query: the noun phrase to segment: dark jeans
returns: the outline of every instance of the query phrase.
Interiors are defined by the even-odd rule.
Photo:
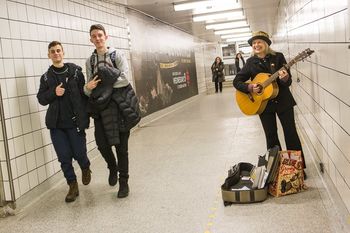
[[[102,122],[99,118],[94,120],[95,128],[95,135],[96,143],[100,152],[105,160],[109,169],[111,170],[115,169],[119,171],[119,177],[128,179],[129,173],[128,146],[128,142],[130,131],[124,132],[119,132],[120,144],[116,145],[117,162],[112,149],[112,146],[109,145],[108,140],[105,134]]]
[[[303,153],[301,144],[296,128],[294,116],[294,109],[292,108],[288,110],[281,113],[269,112],[264,112],[259,115],[264,131],[266,139],[267,147],[268,149],[273,147],[273,146],[277,145],[281,148],[280,142],[278,138],[277,130],[276,113],[280,121],[283,129],[286,146],[288,150],[300,150],[302,153],[302,157],[305,165],[304,153]]]
[[[215,92],[218,92],[219,89],[221,93],[222,91],[222,82],[215,81]]]
[[[86,135],[84,131],[78,133],[75,127],[70,129],[50,129],[50,133],[51,139],[57,155],[59,161],[61,165],[61,167],[68,184],[76,180],[76,176],[72,164],[73,157],[78,163],[81,169],[89,168],[90,162],[87,156],[86,141]]]

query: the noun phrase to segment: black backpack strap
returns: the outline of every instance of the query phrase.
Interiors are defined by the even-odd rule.
[[[118,68],[116,64],[116,51],[112,51],[114,52],[110,53],[110,58],[114,67],[117,68]]]
[[[96,57],[98,60],[97,56],[97,52],[96,49],[95,49],[90,58],[90,63],[91,71],[92,75],[94,75],[94,71],[95,65],[96,61],[95,63]]]

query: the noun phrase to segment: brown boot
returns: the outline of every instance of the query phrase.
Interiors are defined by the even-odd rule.
[[[88,185],[90,183],[91,179],[91,170],[88,168],[84,168],[86,169],[82,169],[82,182],[84,185]]]
[[[124,178],[120,178],[119,181],[119,190],[117,196],[119,198],[124,198],[128,196],[129,195],[129,191],[128,180]]]
[[[76,197],[80,196],[79,195],[79,193],[78,184],[76,180],[70,183],[69,184],[69,190],[67,195],[65,199],[65,202],[72,202],[76,200]]]

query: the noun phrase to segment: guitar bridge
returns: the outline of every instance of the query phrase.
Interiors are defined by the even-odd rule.
[[[253,102],[255,102],[255,101],[251,93],[248,93],[248,95],[249,99]]]

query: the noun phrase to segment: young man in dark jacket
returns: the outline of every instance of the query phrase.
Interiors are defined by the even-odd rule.
[[[86,60],[86,67],[87,83],[84,88],[85,94],[90,97],[89,103],[95,111],[90,111],[94,119],[96,144],[99,150],[106,162],[109,170],[109,176],[108,181],[110,186],[114,186],[117,184],[119,175],[119,183],[118,198],[126,198],[129,194],[129,188],[128,184],[129,174],[128,145],[130,130],[139,120],[136,111],[136,118],[130,117],[129,113],[138,107],[137,101],[127,101],[128,96],[135,96],[132,88],[126,76],[128,71],[128,64],[125,55],[114,48],[110,48],[106,46],[106,40],[109,38],[103,26],[99,24],[90,26],[90,40],[95,46],[95,52]],[[103,95],[93,98],[96,93],[107,93],[111,90],[109,96]],[[114,145],[116,149],[117,161],[112,149]],[[136,103],[137,106],[131,106],[127,103]],[[129,105],[128,109],[122,109],[125,105]],[[118,73],[118,75],[113,75],[113,73]]]
[[[40,87],[37,96],[38,100],[41,105],[49,105],[45,119],[47,128],[50,130],[50,136],[63,172],[69,186],[69,191],[65,199],[66,202],[73,202],[79,194],[78,184],[72,163],[73,158],[77,161],[82,171],[82,184],[88,185],[91,179],[90,162],[87,156],[86,141],[86,135],[84,130],[89,127],[89,118],[86,112],[86,105],[87,99],[83,91],[85,80],[80,67],[72,63],[63,63],[64,52],[61,42],[53,41],[48,45],[48,57],[51,59],[52,63],[48,70],[40,79]]]

